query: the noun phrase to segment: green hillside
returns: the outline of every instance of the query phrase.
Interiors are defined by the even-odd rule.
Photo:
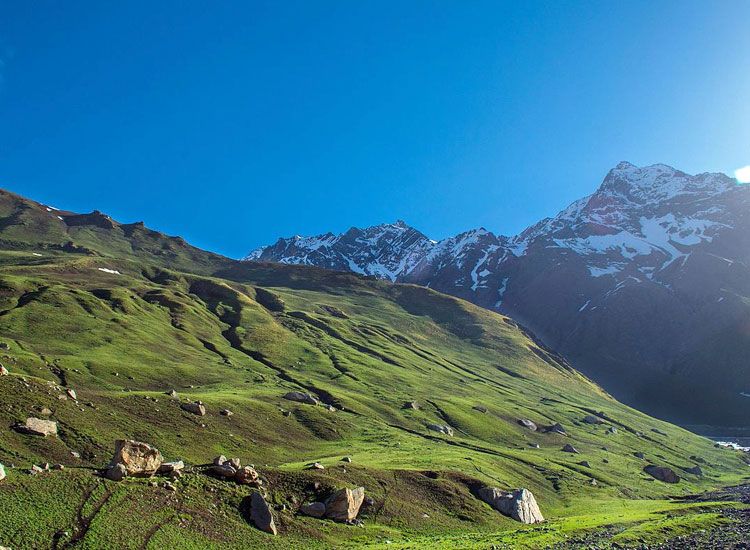
[[[534,548],[561,541],[578,531],[619,524],[623,543],[636,528],[640,538],[665,534],[648,526],[678,516],[676,533],[724,522],[707,504],[697,506],[671,498],[748,480],[748,467],[739,452],[716,448],[708,440],[625,407],[538,344],[510,319],[422,287],[389,284],[352,275],[302,267],[243,264],[198,249],[137,224],[119,224],[100,214],[82,216],[58,211],[4,192],[0,196],[0,339],[8,347],[0,352],[10,375],[0,377],[0,458],[8,477],[0,482],[0,545],[21,548],[216,548],[348,546],[486,548],[495,543]],[[114,483],[95,474],[110,461],[115,439],[136,439],[156,446],[167,460],[184,460],[189,473],[174,482],[175,491],[136,477]],[[279,534],[275,538],[254,528],[246,515],[250,488],[210,477],[199,468],[221,454],[253,464],[265,481]],[[360,515],[364,525],[351,526],[299,515],[299,505],[333,488],[363,486],[373,501]],[[472,495],[477,485],[530,489],[548,522],[525,526],[501,515]],[[46,438],[19,433],[11,427],[47,408],[60,433]],[[683,479],[677,484],[660,483],[642,471],[650,463],[671,468]],[[517,420],[530,419],[541,427],[561,423],[568,435],[525,429]],[[321,402],[312,406],[283,399],[289,390],[310,393]],[[42,463],[65,464],[65,470],[29,475],[30,466]],[[206,404],[206,417],[181,410],[180,403],[198,400]],[[427,429],[428,424],[450,425],[452,436]],[[582,422],[586,415],[599,415],[601,425]],[[685,471],[700,464],[702,477]],[[324,470],[307,469],[311,462],[322,463]],[[579,454],[561,451],[569,443]]]

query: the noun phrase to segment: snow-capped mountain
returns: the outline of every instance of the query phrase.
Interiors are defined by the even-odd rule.
[[[553,218],[545,219],[513,237],[499,236],[480,228],[437,242],[401,222],[309,238],[280,239],[276,244],[253,251],[246,260],[305,264],[372,275],[394,281],[422,284],[508,314],[535,332],[549,346],[571,359],[576,366],[624,401],[681,423],[726,425],[750,424],[750,399],[743,395],[750,391],[750,253],[750,188],[723,174],[708,173],[692,176],[665,165],[638,167],[624,161],[610,171],[596,192],[570,205]]]

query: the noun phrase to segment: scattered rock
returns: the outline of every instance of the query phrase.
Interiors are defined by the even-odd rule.
[[[15,426],[15,430],[23,434],[40,436],[57,435],[57,423],[53,421],[40,419],[29,416],[23,424],[18,424]]]
[[[318,462],[314,462],[308,466],[308,469],[324,470],[325,468],[322,464]]]
[[[165,392],[165,395],[167,395],[174,399],[177,399],[178,397],[178,393],[176,392],[177,391],[173,389],[168,392]]]
[[[592,477],[589,481],[590,485],[595,486],[599,485],[598,484],[597,480],[593,478]]]
[[[77,396],[76,392],[72,388],[68,388],[66,391],[66,393],[69,397],[75,401],[76,399],[77,401]]]
[[[454,432],[452,428],[447,425],[433,424],[429,424],[426,426],[428,430],[435,431],[446,435],[453,436]]]
[[[233,416],[234,413],[231,410],[227,409],[222,409],[219,414],[227,417]]]
[[[259,476],[256,470],[250,466],[246,466],[237,470],[235,477],[235,481],[240,484],[247,485],[254,484],[258,483]]]
[[[51,466],[51,468],[52,470],[61,471],[65,468],[63,464],[59,464],[59,463]]]
[[[43,407],[39,412],[40,415],[45,416],[50,416],[52,415],[52,411],[49,408]]]
[[[645,454],[642,452],[633,452],[634,456],[640,459],[645,459]]]
[[[307,393],[293,391],[285,394],[282,398],[289,400],[312,405],[318,405],[318,400],[314,397]]]
[[[210,468],[210,472],[218,477],[225,478],[234,478],[237,472],[237,470],[228,463],[218,465],[214,465]]]
[[[133,440],[117,440],[115,443],[115,452],[110,464],[113,466],[119,464],[123,465],[129,476],[149,476],[155,474],[159,469],[162,464],[163,460],[161,453],[155,448],[145,443]]]
[[[579,454],[579,451],[574,447],[570,444],[566,444],[562,449],[563,453],[564,452]]]
[[[563,427],[560,423],[556,423],[546,428],[546,432],[558,433],[558,434],[567,436],[567,433]]]
[[[529,446],[534,449],[540,449],[540,445],[537,443],[529,443]]]
[[[6,376],[10,373],[9,372],[6,367],[5,367],[2,365],[0,365],[0,376]]]
[[[341,459],[342,462],[350,463],[352,462],[352,458],[350,456],[346,456]]]
[[[119,464],[115,464],[106,470],[105,475],[106,478],[115,481],[122,481],[127,475],[127,470],[123,464],[117,463]]]
[[[200,416],[206,416],[206,409],[204,405],[200,400],[195,402],[181,403],[181,408],[187,412]]]
[[[230,466],[237,470],[241,467],[241,462],[239,458],[231,458],[226,461],[225,464]]]
[[[216,465],[223,465],[226,461],[227,463],[227,458],[223,455],[219,455],[219,456],[213,459],[213,464]]]
[[[616,427],[612,426],[610,426],[607,431],[608,434],[616,434],[618,431]]]
[[[688,473],[697,476],[701,477],[704,475],[700,466],[696,465],[697,466],[683,469]]]
[[[667,483],[678,483],[680,480],[680,478],[671,468],[652,465],[647,465],[649,466],[644,467],[643,471],[660,481]]]
[[[415,401],[407,401],[409,402],[405,402],[402,406],[402,409],[407,409],[418,410],[419,406],[417,402]]]
[[[325,516],[326,510],[326,505],[321,502],[314,502],[309,504],[303,504],[300,508],[300,512],[305,515],[316,518],[321,518]]]
[[[250,505],[250,517],[257,528],[273,535],[277,535],[277,531],[271,511],[266,501],[258,491],[254,491],[251,496]]]
[[[177,461],[169,462],[163,462],[159,468],[158,473],[162,474],[166,474],[184,469],[184,462],[181,460]]]
[[[583,418],[583,422],[587,424],[597,425],[599,424],[603,424],[604,422],[602,419],[594,415],[588,415]]]
[[[337,491],[328,498],[325,504],[325,516],[335,521],[345,522],[352,521],[357,517],[365,496],[364,487],[359,487],[353,490],[346,488]]]
[[[578,464],[587,468],[591,468],[591,466],[589,462],[587,461],[582,461],[578,463]]]
[[[0,465],[0,481],[4,480],[6,478],[6,474],[4,465],[1,462]]]
[[[476,405],[472,407],[473,409],[481,413],[485,414],[489,411],[488,410],[485,406],[481,405]]]
[[[536,431],[537,429],[537,425],[532,421],[528,419],[519,419],[518,418],[517,423],[523,427],[532,431]]]
[[[504,515],[508,516],[522,523],[529,524],[543,522],[544,519],[533,495],[530,491],[524,488],[514,490],[510,492],[503,491],[497,488],[484,487],[478,490],[478,496],[482,500]]]

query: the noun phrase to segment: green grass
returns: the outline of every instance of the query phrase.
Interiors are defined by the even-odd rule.
[[[0,199],[0,241],[0,339],[11,347],[0,354],[12,375],[0,378],[0,425],[8,427],[47,406],[60,426],[59,438],[38,439],[5,429],[0,432],[0,463],[18,465],[0,485],[0,544],[21,548],[49,547],[56,531],[73,531],[90,508],[92,519],[78,548],[190,548],[377,546],[387,539],[405,547],[483,547],[495,542],[524,547],[545,546],[580,531],[615,524],[627,526],[619,535],[627,542],[630,532],[679,533],[720,521],[711,514],[667,499],[747,480],[747,466],[736,452],[714,448],[710,441],[622,405],[564,363],[544,353],[507,318],[420,287],[388,284],[351,275],[297,267],[238,264],[139,227],[69,227],[37,204]],[[268,480],[281,534],[275,540],[251,527],[241,511],[249,490],[193,473],[179,482],[176,495],[134,479],[118,484],[99,480],[91,471],[108,463],[115,438],[133,438],[156,445],[166,457],[202,465],[221,453],[254,464]],[[314,479],[328,488],[364,485],[377,504],[364,514],[365,527],[347,527],[294,514]],[[505,488],[526,487],[535,494],[548,523],[526,528],[499,515],[473,497],[468,487],[477,481]],[[649,461],[674,468],[684,479],[677,485],[660,484],[641,471]],[[288,390],[310,391],[343,411],[297,404],[280,398]],[[181,399],[201,399],[210,413],[201,419],[185,412],[164,393],[175,388]],[[562,422],[570,436],[527,431],[516,423],[526,417],[541,425]],[[20,470],[36,462],[64,462],[67,470],[33,477]],[[448,423],[456,430],[453,438],[427,431],[427,423]],[[612,420],[594,427],[580,421],[594,410]],[[59,399],[63,382],[77,391],[79,402]],[[683,472],[702,458],[703,479]],[[323,462],[327,470],[314,473],[303,468],[311,461]],[[582,452],[577,456],[560,451],[568,441]],[[420,410],[402,410],[403,402],[418,401]],[[217,414],[225,406],[236,414],[228,418]],[[345,454],[354,458],[351,465],[339,461]],[[609,425],[617,425],[618,434],[606,434]],[[120,276],[103,272],[98,268],[117,269]],[[60,247],[70,240],[79,248]]]

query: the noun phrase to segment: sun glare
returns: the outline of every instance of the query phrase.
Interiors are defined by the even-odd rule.
[[[735,177],[739,183],[744,183],[742,184],[750,183],[750,165],[748,165],[738,169],[734,172]]]

